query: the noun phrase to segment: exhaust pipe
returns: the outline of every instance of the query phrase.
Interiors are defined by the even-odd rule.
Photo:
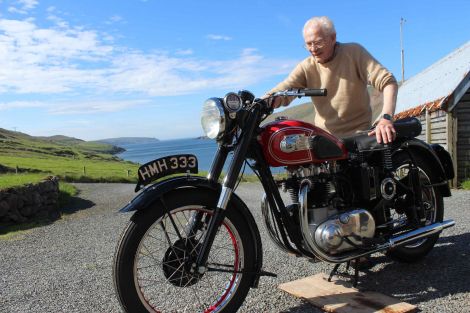
[[[444,229],[451,227],[455,225],[455,220],[447,220],[445,221],[436,223],[423,227],[395,237],[391,238],[388,243],[390,248],[392,248],[400,246],[421,238],[429,236],[442,231]]]
[[[435,223],[421,228],[392,238],[387,242],[378,246],[374,249],[369,250],[358,254],[352,254],[345,256],[340,257],[336,256],[332,256],[325,253],[315,246],[313,247],[317,248],[315,255],[322,260],[333,263],[341,263],[349,261],[360,257],[369,255],[373,253],[380,252],[392,248],[404,245],[411,242],[440,232],[444,229],[451,227],[455,225],[455,221],[451,220],[446,220],[446,221]]]

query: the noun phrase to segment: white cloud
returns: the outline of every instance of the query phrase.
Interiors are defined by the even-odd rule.
[[[227,36],[223,35],[210,34],[205,37],[211,40],[219,40],[228,41],[232,40],[232,37]]]
[[[83,100],[63,101],[22,101],[0,102],[0,111],[12,109],[33,108],[42,108],[47,110],[50,114],[59,115],[66,115],[70,114],[74,115],[79,114],[88,114],[108,112],[115,112],[134,107],[151,104],[151,101],[147,99],[121,100],[112,100],[108,101],[104,100],[93,100],[81,99]]]
[[[54,105],[50,105],[48,109],[49,113],[58,115],[67,114],[88,114],[108,112],[114,112],[119,111],[133,107],[145,105],[149,104],[150,100],[145,99],[141,100],[117,100],[113,101],[97,100],[84,100],[73,102],[69,102],[55,103]]]
[[[11,6],[7,9],[10,13],[27,14],[28,12],[29,11],[33,9],[38,5],[39,1],[35,0],[18,0],[16,1],[18,6]]]
[[[45,102],[35,101],[12,101],[10,102],[0,102],[0,111],[5,110],[11,109],[26,108],[32,108],[45,107],[47,104]]]
[[[241,51],[240,55],[228,60],[211,60],[194,57],[191,49],[177,50],[172,53],[166,52],[154,52],[148,53],[117,46],[113,43],[113,38],[94,30],[71,26],[61,19],[50,15],[50,19],[55,23],[54,27],[47,28],[39,27],[33,19],[17,20],[0,18],[0,94],[63,94],[67,96],[101,96],[113,93],[137,94],[139,98],[145,95],[150,97],[189,94],[209,89],[246,88],[275,75],[288,73],[297,60],[268,59],[255,49],[246,49]],[[49,111],[56,114],[71,112],[93,111],[101,112],[115,108],[119,109],[143,104],[138,102],[97,102],[78,105],[64,103]],[[49,13],[57,12],[55,8],[49,6]],[[71,106],[68,111],[65,106]]]
[[[188,94],[208,89],[245,88],[275,75],[288,73],[295,63],[294,61],[278,60],[272,60],[264,58],[253,49],[245,49],[239,57],[231,60],[219,61],[190,58],[173,57],[163,54],[148,54],[136,53],[123,55],[114,59],[115,65],[113,73],[108,76],[104,87],[115,92],[137,92],[146,93],[151,96],[167,96]]]
[[[80,62],[90,63],[89,65],[105,59],[113,50],[112,46],[104,45],[99,42],[97,33],[93,31],[81,30],[70,28],[63,29],[39,28],[30,20],[12,20],[0,19],[0,89],[7,90],[17,93],[56,93],[74,90],[79,87],[87,85],[91,87],[102,78],[103,70],[98,68],[91,68],[80,67]]]
[[[23,9],[27,10],[34,9],[37,5],[39,1],[35,0],[18,0],[18,3],[21,4]]]
[[[105,23],[109,25],[110,24],[119,23],[117,22],[122,22],[123,20],[124,19],[120,16],[118,15],[114,15],[110,17]]]
[[[192,55],[194,53],[192,49],[179,49],[174,53],[177,55],[183,55],[181,56]]]

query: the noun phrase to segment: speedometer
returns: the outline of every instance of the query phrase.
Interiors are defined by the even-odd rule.
[[[236,112],[240,110],[242,106],[242,100],[238,94],[231,92],[229,93],[227,93],[224,98],[224,102],[225,106],[229,112]]]

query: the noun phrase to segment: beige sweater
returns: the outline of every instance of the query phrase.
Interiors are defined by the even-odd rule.
[[[372,115],[367,85],[371,85],[380,91],[388,84],[397,82],[394,76],[368,53],[361,45],[353,43],[338,44],[335,49],[335,55],[329,62],[321,64],[316,62],[313,56],[308,57],[298,64],[286,79],[275,87],[270,93],[291,88],[326,88],[328,95],[324,97],[311,97],[316,111],[314,124],[337,136],[346,136],[361,130],[366,130],[370,128]],[[288,99],[289,103],[294,99]]]

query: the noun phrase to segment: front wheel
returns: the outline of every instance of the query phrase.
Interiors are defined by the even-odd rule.
[[[213,213],[213,208],[217,198],[215,194],[195,189],[179,190],[165,195],[165,208],[160,204],[145,210],[137,212],[132,218],[125,230],[117,247],[114,262],[114,283],[121,304],[126,312],[235,312],[243,302],[253,280],[255,265],[255,248],[250,233],[242,216],[237,210],[227,209],[225,218],[218,231],[208,258],[207,271],[200,275],[192,266],[196,258],[207,230],[208,222]]]

